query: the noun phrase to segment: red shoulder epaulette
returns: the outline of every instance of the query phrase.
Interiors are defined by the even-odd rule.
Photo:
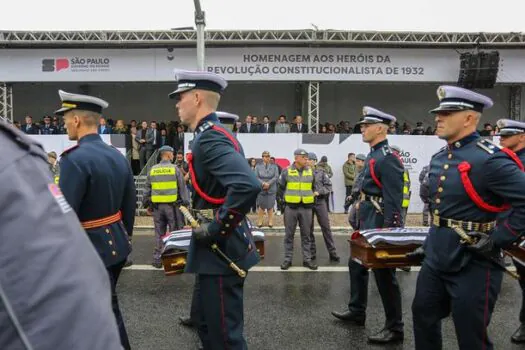
[[[67,148],[62,152],[60,156],[62,157],[64,155],[71,152],[72,150],[76,149],[79,145],[77,144],[72,146],[68,148]]]

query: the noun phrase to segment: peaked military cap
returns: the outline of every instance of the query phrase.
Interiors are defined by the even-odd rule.
[[[357,154],[356,157],[356,159],[364,161],[366,160],[366,156],[363,154]]]
[[[175,69],[174,72],[177,83],[177,89],[169,94],[169,98],[176,98],[180,93],[191,90],[196,89],[211,91],[218,93],[222,93],[227,86],[228,85],[226,80],[220,76],[216,74],[204,71],[194,71]]]
[[[165,145],[159,148],[159,153],[168,152],[174,152],[174,150],[171,146]]]
[[[64,115],[68,111],[76,109],[77,110],[82,110],[95,112],[101,114],[103,109],[109,106],[108,102],[96,97],[86,95],[69,93],[62,90],[58,91],[62,104],[61,108],[55,111],[55,115]]]
[[[493,101],[488,97],[473,91],[461,87],[444,85],[439,87],[437,90],[437,94],[441,104],[436,108],[430,111],[430,113],[437,113],[443,111],[452,111],[473,110],[481,113],[485,109],[487,109],[493,106]]]
[[[367,106],[363,106],[363,119],[356,124],[372,124],[383,123],[389,125],[395,122],[396,118],[392,115],[383,112],[377,109]]]
[[[301,149],[296,149],[294,152],[294,156],[302,155],[303,156],[308,156],[308,152],[305,151],[307,150]]]
[[[220,121],[224,124],[232,124],[236,122],[239,118],[239,116],[235,114],[230,113],[221,111],[217,111],[216,114]]]
[[[308,159],[311,160],[317,160],[317,157],[315,153],[313,152],[309,152],[308,155]]]
[[[500,130],[497,136],[510,136],[525,133],[525,122],[523,122],[507,119],[501,119],[497,121],[497,125]]]

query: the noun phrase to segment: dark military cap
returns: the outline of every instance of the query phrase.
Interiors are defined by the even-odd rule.
[[[80,110],[91,111],[96,113],[101,114],[103,109],[108,107],[108,102],[96,97],[85,95],[69,93],[59,89],[59,95],[62,102],[61,108],[55,111],[55,115],[64,115],[67,111],[74,110]]]
[[[363,154],[357,154],[356,157],[356,159],[364,161],[366,160],[366,156]]]
[[[383,112],[377,109],[367,106],[363,106],[363,119],[356,124],[372,124],[383,123],[389,125],[395,122],[396,118],[392,115]]]
[[[301,149],[296,149],[294,152],[294,156],[298,156],[299,155],[304,156],[308,156],[308,152],[305,151],[307,150]]]
[[[159,153],[168,152],[174,152],[174,150],[171,146],[165,145],[159,148]]]
[[[313,152],[309,152],[308,155],[308,159],[311,160],[317,160],[317,157],[315,153]]]
[[[177,89],[169,94],[169,98],[176,98],[180,93],[194,89],[207,90],[221,94],[227,86],[227,81],[219,75],[213,73],[202,71],[192,71],[175,69],[175,79],[177,82]]]
[[[437,94],[440,101],[440,106],[430,111],[432,113],[451,111],[473,110],[481,113],[485,109],[487,109],[493,106],[493,101],[488,97],[473,91],[455,86],[449,86],[446,85],[438,87]]]
[[[516,120],[505,119],[501,119],[497,121],[497,125],[500,130],[497,134],[497,136],[510,136],[525,133],[525,122],[516,121]]]

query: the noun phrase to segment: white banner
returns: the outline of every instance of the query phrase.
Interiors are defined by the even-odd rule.
[[[243,147],[246,158],[261,158],[262,152],[267,150],[279,162],[284,165],[290,164],[293,160],[293,153],[295,149],[302,148],[309,152],[315,152],[319,161],[322,156],[327,156],[328,162],[332,169],[333,173],[332,179],[334,195],[335,212],[344,212],[345,192],[344,179],[342,168],[347,159],[348,153],[363,154],[367,155],[370,149],[368,145],[362,142],[361,134],[347,135],[332,134],[327,135],[277,134],[238,134],[237,136]],[[413,136],[393,135],[388,137],[390,145],[398,145],[402,151],[402,159],[411,179],[411,198],[409,208],[410,213],[422,213],[423,204],[419,197],[419,175],[423,167],[429,163],[432,155],[445,145],[444,141],[439,139],[435,136]],[[185,137],[186,144],[185,149],[189,150],[189,143],[193,138],[193,133],[187,133]]]
[[[46,153],[54,151],[57,155],[59,160],[61,154],[64,150],[73,146],[78,143],[75,141],[70,141],[67,135],[27,135],[33,138],[42,145]],[[105,135],[100,135],[103,141],[109,145],[113,145],[115,147],[126,157],[126,150],[125,146],[124,135],[107,135],[103,134]]]
[[[232,81],[360,81],[393,82],[457,82],[460,64],[459,53],[452,49],[400,49],[274,47],[254,47],[248,48],[234,47],[206,48],[206,62],[208,71],[217,73]],[[175,49],[0,49],[0,82],[94,82],[173,81],[173,68],[196,69],[196,51],[192,48]],[[525,56],[525,50],[500,50],[500,70],[497,82],[525,82],[525,72],[522,67]]]

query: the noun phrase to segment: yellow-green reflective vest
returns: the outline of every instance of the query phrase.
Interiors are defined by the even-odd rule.
[[[151,203],[172,203],[177,201],[177,186],[176,165],[164,164],[161,163],[154,166],[150,169],[151,192]]]
[[[403,195],[402,208],[408,208],[411,194],[410,189],[411,184],[407,169],[406,171],[405,169],[403,176]]]
[[[296,169],[288,168],[288,175],[286,188],[285,192],[284,197],[286,203],[295,204],[303,203],[304,204],[310,204],[314,203],[314,198],[312,186],[313,180],[313,171],[311,168],[303,170],[302,175],[299,175],[299,171]]]

